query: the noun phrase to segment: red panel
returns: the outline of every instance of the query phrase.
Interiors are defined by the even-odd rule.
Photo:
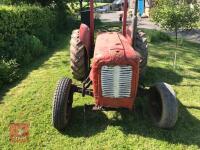
[[[91,45],[90,42],[91,44],[90,39],[90,31],[89,27],[85,24],[81,24],[80,27],[79,31],[80,33],[80,39],[83,44],[85,47],[87,51],[88,57],[90,54]]]
[[[131,26],[128,26],[127,29],[126,34],[126,38],[129,44],[132,45],[132,39],[131,34],[132,36],[132,31]]]
[[[109,107],[123,107],[127,108],[132,109],[133,103],[136,96],[138,83],[139,75],[139,57],[128,42],[127,40],[122,34],[114,32],[110,32],[112,33],[103,33],[98,35],[97,37],[94,54],[94,58],[92,64],[92,69],[90,73],[90,78],[93,82],[93,86],[94,94],[96,105],[104,106]],[[107,98],[102,96],[101,83],[101,67],[104,65],[131,65],[133,69],[132,84],[131,97],[129,98]]]

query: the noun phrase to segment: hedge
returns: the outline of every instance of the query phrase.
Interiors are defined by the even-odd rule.
[[[38,58],[38,57],[46,52],[48,47],[52,47],[56,32],[56,12],[47,8],[36,6],[31,6],[25,5],[27,6],[0,6],[0,65],[0,85],[5,82],[12,80],[13,72],[15,75],[16,69],[16,64],[23,65],[29,63]],[[9,79],[6,77],[10,77]]]
[[[18,65],[15,60],[12,60],[6,61],[2,59],[0,61],[0,87],[4,85],[3,84],[12,82],[13,81],[18,77],[17,72]]]

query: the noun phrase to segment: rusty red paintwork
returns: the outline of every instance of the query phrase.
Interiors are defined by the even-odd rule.
[[[132,30],[131,26],[128,26],[126,32],[126,36],[125,36],[129,44],[132,45],[132,37],[131,36],[133,31]]]
[[[94,51],[92,50],[94,46],[94,0],[90,0],[90,25],[89,27],[85,24],[82,23],[80,26],[79,30],[80,32],[80,39],[84,45],[87,51],[88,58],[94,54],[90,54]]]
[[[135,97],[136,97],[138,83],[139,75],[139,59],[140,59],[137,53],[136,53],[128,42],[126,38],[121,34],[116,32],[105,32],[107,33],[102,33],[97,36],[97,37],[92,65],[92,69],[90,73],[90,79],[92,80],[93,84],[93,89],[96,105],[100,106],[111,107],[123,107],[127,108],[132,109]],[[102,96],[101,83],[101,67],[104,65],[131,65],[133,69],[132,80],[131,97],[129,98],[116,98],[107,98]]]
[[[89,27],[85,24],[81,24],[80,27],[79,31],[80,33],[80,39],[83,44],[85,47],[87,51],[87,55],[90,56],[91,48],[91,36],[90,38],[91,34],[90,36],[90,31]]]

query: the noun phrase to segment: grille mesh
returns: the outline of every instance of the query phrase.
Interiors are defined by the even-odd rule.
[[[132,73],[132,67],[130,66],[102,66],[101,71],[101,80],[102,92],[102,96],[112,98],[121,98],[130,97],[131,93],[131,89]]]

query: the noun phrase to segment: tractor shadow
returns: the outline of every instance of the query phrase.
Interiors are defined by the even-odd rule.
[[[74,107],[72,111],[72,114],[69,126],[67,128],[62,134],[67,135],[73,137],[89,137],[105,130],[109,124],[109,121],[107,117],[103,112],[99,111],[93,111],[92,109],[92,105],[90,108],[86,108],[83,106],[77,106],[79,107]]]
[[[169,130],[159,128],[154,126],[151,120],[147,110],[147,99],[143,97],[138,99],[135,105],[134,111],[130,111],[126,109],[120,109],[110,112],[116,114],[112,118],[108,118],[107,114],[111,111],[94,111],[90,109],[86,109],[84,114],[84,106],[73,107],[73,109],[71,121],[68,127],[62,134],[68,136],[75,138],[84,137],[90,137],[99,133],[106,132],[107,126],[113,127],[117,127],[126,135],[136,135],[155,139],[170,142],[168,143],[174,144],[195,145],[200,147],[199,137],[200,129],[199,127],[200,121],[191,114],[187,109],[195,109],[199,110],[199,108],[190,107],[184,106],[179,100],[179,117],[177,122],[174,128]]]
[[[109,125],[116,126],[120,126],[124,134],[129,135],[129,134],[138,135],[164,141],[166,141],[172,144],[196,145],[200,147],[199,135],[200,131],[199,127],[200,123],[200,120],[199,120],[192,115],[188,110],[187,106],[184,106],[179,100],[179,117],[176,126],[172,129],[168,130],[164,129],[160,129],[154,126],[150,119],[150,117],[147,111],[146,104],[148,102],[143,102],[139,101],[136,105],[137,110],[133,113],[131,113],[127,111],[119,111],[122,119],[110,122]],[[197,108],[192,108],[195,109]]]
[[[142,82],[146,85],[149,86],[150,86],[156,83],[157,82],[165,82],[172,85],[177,85],[183,80],[183,76],[175,72],[174,71],[173,69],[169,69],[157,67],[149,67],[149,65],[146,71],[146,74]]]
[[[126,135],[137,135],[141,136],[169,142],[169,143],[174,144],[195,145],[200,147],[199,136],[200,131],[199,124],[200,126],[200,121],[192,115],[189,111],[191,109],[199,110],[199,108],[191,106],[184,106],[179,99],[179,117],[177,122],[174,128],[169,130],[162,129],[155,127],[151,121],[148,111],[147,107],[148,99],[147,97],[138,97],[135,103],[135,107],[134,111],[130,111],[125,109],[117,109],[114,113],[114,116],[108,118],[109,114],[113,112],[107,111],[93,111],[90,109],[86,109],[84,114],[84,106],[73,107],[73,110],[71,122],[66,130],[62,134],[76,138],[81,137],[90,137],[94,135],[99,133],[106,132],[107,126],[114,127],[118,127]],[[156,82],[162,81],[166,82],[170,84],[179,84],[182,80],[182,76],[170,70],[165,69],[161,68],[149,67],[147,71],[149,75],[147,79],[144,79],[145,83],[149,85]]]

